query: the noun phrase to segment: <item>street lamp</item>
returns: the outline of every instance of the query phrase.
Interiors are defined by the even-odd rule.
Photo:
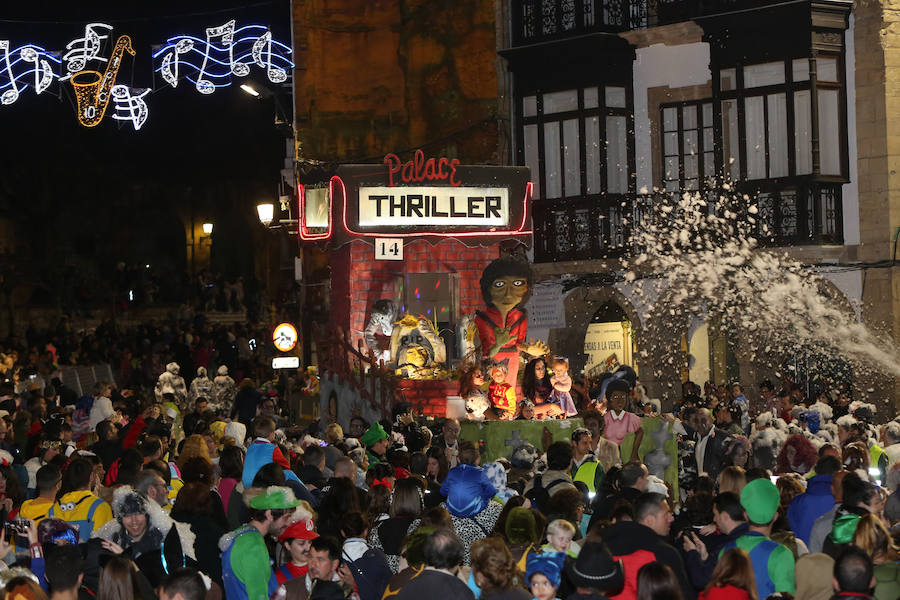
[[[259,220],[264,226],[268,227],[274,219],[274,203],[261,203],[256,206]]]
[[[213,231],[214,226],[213,223],[207,222],[206,222],[202,224],[202,230],[205,236],[210,236]]]

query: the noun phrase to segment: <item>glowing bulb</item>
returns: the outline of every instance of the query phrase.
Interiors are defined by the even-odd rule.
[[[202,224],[202,230],[204,234],[208,236],[211,235],[214,226],[213,223],[212,223],[207,222]]]
[[[241,84],[240,88],[247,93],[255,97],[257,97],[261,94],[257,91],[252,87],[246,84]]]
[[[257,205],[258,218],[263,225],[268,226],[272,221],[274,217],[274,205],[271,203],[261,203]]]

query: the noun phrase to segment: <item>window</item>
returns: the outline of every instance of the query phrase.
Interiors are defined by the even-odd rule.
[[[662,105],[661,110],[662,149],[663,155],[663,182],[665,191],[698,190],[708,188],[715,175],[713,106],[711,101]]]
[[[626,89],[623,85],[564,90],[526,96],[521,99],[522,121],[522,159],[531,169],[535,187],[534,194],[536,199],[561,199],[608,193],[625,194],[630,188],[628,121],[630,114],[627,104]]]
[[[842,115],[843,107],[840,61],[838,56],[820,55],[812,59],[804,57],[721,69],[718,73],[718,97],[721,114],[722,148],[725,174],[734,180],[758,180],[808,175],[845,176],[844,167],[847,147]],[[819,148],[818,156],[813,150]]]
[[[532,93],[520,97],[517,108],[520,112],[519,162],[530,166],[534,188],[535,255],[537,261],[597,257],[623,251],[630,219],[630,201],[625,196],[633,191],[633,130],[630,85],[600,85]]]

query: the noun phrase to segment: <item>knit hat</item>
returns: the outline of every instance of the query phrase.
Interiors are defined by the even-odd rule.
[[[278,538],[279,542],[283,542],[289,539],[293,539],[310,540],[318,538],[319,534],[314,531],[314,522],[310,519],[301,519],[288,527],[284,531]]]
[[[834,560],[831,556],[821,553],[805,554],[797,560],[795,569],[796,589],[796,597],[806,600],[828,600],[833,597],[832,576],[834,565]]]
[[[527,558],[526,567],[526,575],[525,579],[529,584],[533,575],[539,573],[544,575],[554,587],[558,588],[561,580],[561,574],[565,561],[565,553],[561,552],[542,552],[540,553],[530,553]]]
[[[740,502],[746,513],[750,522],[761,525],[770,523],[776,515],[780,502],[780,494],[776,486],[767,478],[752,480],[744,487],[740,495]]]
[[[537,538],[536,523],[534,515],[530,509],[522,507],[515,507],[508,513],[505,525],[505,534],[508,542],[512,545],[525,544],[538,542]]]
[[[370,448],[383,439],[388,439],[388,435],[385,431],[381,424],[376,422],[372,424],[368,430],[360,439],[361,443],[368,448]]]
[[[149,511],[146,498],[138,492],[130,491],[115,503],[116,515],[120,519],[126,516],[137,514],[143,514],[148,515]]]
[[[297,507],[300,503],[295,497],[293,492],[289,487],[274,486],[270,486],[261,494],[252,499],[249,507],[259,510],[276,509],[288,509]]]

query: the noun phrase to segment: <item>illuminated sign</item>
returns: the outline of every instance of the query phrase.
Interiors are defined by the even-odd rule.
[[[288,356],[286,357],[274,357],[272,360],[272,369],[297,369],[300,365],[300,359],[296,356]]]
[[[146,99],[152,88],[135,88],[115,83],[126,53],[133,57],[136,53],[129,35],[112,36],[113,25],[96,22],[85,25],[83,35],[68,42],[61,58],[34,44],[27,44],[13,49],[8,39],[0,39],[0,105],[11,105],[19,99],[22,92],[30,88],[38,95],[44,92],[56,81],[70,83],[74,92],[77,119],[84,127],[95,127],[102,122],[112,102],[112,120],[129,123],[138,131],[146,122],[150,112]],[[219,26],[206,28],[204,38],[183,34],[171,38],[153,54],[154,70],[168,86],[177,87],[180,79],[188,79],[201,94],[211,94],[217,89],[232,85],[232,78],[250,75],[253,65],[264,70],[269,81],[278,84],[286,82],[294,65],[289,57],[292,51],[287,45],[274,39],[269,28],[263,25],[246,25],[238,28],[234,19]],[[105,46],[115,38],[115,43],[108,58],[105,54]]]
[[[509,200],[508,189],[502,188],[453,187],[359,187],[359,216],[358,223],[359,227],[401,226],[406,225],[419,227],[465,225],[471,226],[504,227],[509,224]]]
[[[327,201],[321,194],[325,181],[316,181],[298,185],[299,211],[299,233],[301,240],[315,242],[327,241],[337,246],[356,239],[366,240],[373,244],[382,239],[428,239],[433,243],[441,239],[452,238],[474,247],[510,238],[530,246],[532,236],[530,206],[533,189],[528,166],[481,166],[461,165],[457,160],[425,158],[419,150],[412,160],[404,163],[391,154],[381,164],[341,165],[328,180]]]
[[[283,83],[288,79],[288,72],[294,65],[288,57],[292,52],[290,47],[274,39],[268,28],[261,25],[246,25],[236,29],[236,20],[231,20],[221,25],[205,29],[205,39],[183,34],[168,39],[167,44],[152,56],[155,61],[160,59],[155,70],[170,87],[177,87],[180,79],[184,78],[193,83],[196,90],[205,95],[212,94],[217,89],[230,86],[232,76],[243,77],[249,75],[253,64],[265,70],[267,78],[274,83]]]
[[[277,350],[284,352],[290,351],[296,346],[298,339],[298,334],[296,329],[291,323],[281,323],[273,330],[273,342]]]

